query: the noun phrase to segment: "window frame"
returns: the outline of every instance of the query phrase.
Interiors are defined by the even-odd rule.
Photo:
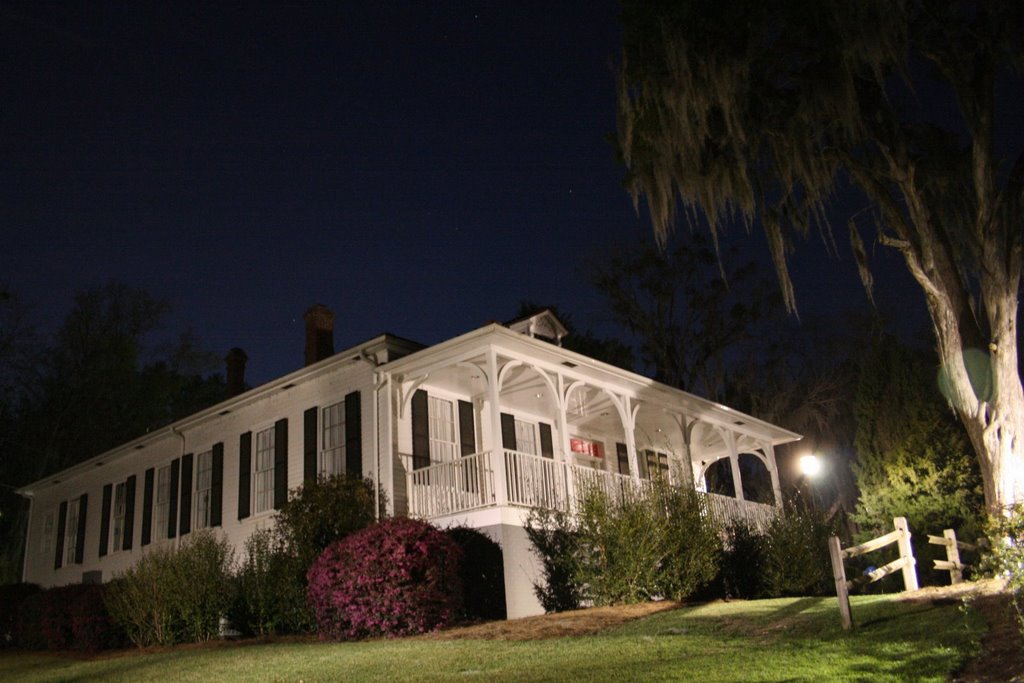
[[[439,395],[428,391],[428,402],[427,406],[429,451],[431,464],[435,464],[456,461],[460,456],[458,412],[457,407],[459,399],[448,395]],[[435,405],[443,404],[447,406],[450,420],[444,421],[435,409]],[[435,427],[443,425],[450,427],[450,440],[444,439]]]
[[[318,476],[333,476],[345,473],[347,428],[345,412],[346,402],[344,398],[320,409],[320,427],[318,435]],[[327,445],[328,429],[333,430],[334,442],[332,446]],[[335,420],[329,424],[327,418],[330,411],[334,411]]]
[[[65,520],[65,529],[63,553],[64,555],[62,566],[66,566],[79,564],[76,560],[77,552],[79,519],[81,512],[81,497],[76,497],[67,501],[67,510]]]
[[[152,540],[157,543],[169,540],[168,529],[170,518],[171,488],[171,462],[164,465],[156,467],[153,501],[153,522],[155,526],[155,533]],[[165,489],[166,501],[161,503],[161,489]],[[162,474],[166,472],[165,487],[161,483]]]
[[[264,515],[275,511],[274,504],[276,437],[276,422],[262,428],[253,430],[253,435],[250,486],[252,516]],[[260,469],[260,458],[261,454],[269,456],[266,461],[270,464]],[[261,437],[265,437],[265,443],[269,446],[261,450]],[[265,507],[260,507],[260,500],[261,494],[267,503]],[[261,488],[261,483],[266,484]]]
[[[48,558],[52,561],[55,546],[57,527],[58,529],[57,521],[58,507],[51,507],[43,514],[42,530],[39,549],[41,555]]]
[[[123,481],[114,485],[114,492],[111,508],[111,538],[109,552],[113,553],[123,549],[127,502],[127,481]]]
[[[211,527],[213,465],[213,451],[212,447],[204,451],[197,453],[195,457],[195,468],[193,476],[193,494],[194,500],[192,514],[193,514],[192,529],[197,530]],[[203,482],[203,475],[205,475],[205,482]],[[204,460],[206,465],[204,469]]]

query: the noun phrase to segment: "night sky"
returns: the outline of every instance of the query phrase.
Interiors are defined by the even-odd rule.
[[[235,3],[0,5],[3,99],[0,108],[0,285],[26,301],[43,332],[54,330],[71,306],[74,292],[117,280],[172,302],[168,331],[195,330],[203,346],[221,355],[237,344],[249,353],[248,380],[254,385],[298,368],[302,362],[304,310],[320,302],[337,312],[335,346],[340,349],[385,331],[430,344],[514,315],[522,299],[558,304],[582,327],[614,335],[599,293],[588,283],[583,263],[619,241],[648,236],[648,218],[635,215],[608,138],[615,131],[613,64],[621,49],[614,1],[526,3],[410,2],[276,4],[261,8]],[[814,244],[798,251],[795,280],[802,313],[866,305],[850,257],[823,261]],[[879,288],[921,314],[921,297],[899,271],[880,275]]]

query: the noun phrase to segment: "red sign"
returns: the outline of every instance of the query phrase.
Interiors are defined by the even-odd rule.
[[[599,458],[603,457],[603,451],[602,444],[584,439],[578,438],[570,438],[570,448],[572,452]]]

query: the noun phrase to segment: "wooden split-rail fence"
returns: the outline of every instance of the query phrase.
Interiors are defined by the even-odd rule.
[[[975,552],[978,551],[978,545],[958,541],[953,529],[945,529],[942,537],[929,535],[928,540],[929,544],[944,546],[946,550],[947,560],[933,560],[935,569],[941,571],[949,571],[951,584],[957,584],[963,582],[963,570],[969,566],[962,563],[959,552],[961,549]]]
[[[905,517],[897,517],[893,519],[895,530],[856,546],[843,549],[838,537],[832,535],[829,540],[829,549],[835,582],[841,620],[844,631],[852,628],[853,622],[849,598],[849,591],[852,587],[877,581],[897,571],[902,571],[905,590],[918,590],[916,563],[911,544],[911,535]],[[873,570],[865,572],[863,576],[853,580],[847,580],[844,563],[846,559],[856,557],[885,547],[894,543],[898,544],[899,558]]]
[[[856,546],[843,549],[838,537],[832,536],[828,541],[842,625],[845,630],[852,629],[853,623],[848,591],[853,587],[875,582],[897,571],[902,571],[905,590],[918,590],[916,560],[913,555],[909,527],[905,518],[897,517],[893,519],[894,531]],[[963,581],[963,570],[968,566],[961,562],[959,550],[977,551],[978,546],[957,540],[953,529],[945,529],[942,536],[928,536],[928,543],[946,547],[947,560],[934,560],[934,568],[941,571],[950,571],[952,585]],[[844,562],[848,559],[881,549],[894,543],[898,545],[899,557],[891,562],[866,572],[863,576],[847,581]]]

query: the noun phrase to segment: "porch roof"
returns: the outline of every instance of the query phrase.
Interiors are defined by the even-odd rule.
[[[778,445],[802,439],[801,435],[737,410],[564,348],[511,330],[496,322],[382,365],[379,369],[400,381],[413,380],[454,367],[458,364],[480,358],[491,348],[501,355],[530,364],[573,381],[581,381],[592,386],[613,386],[615,390],[636,399],[679,412],[687,417]]]

